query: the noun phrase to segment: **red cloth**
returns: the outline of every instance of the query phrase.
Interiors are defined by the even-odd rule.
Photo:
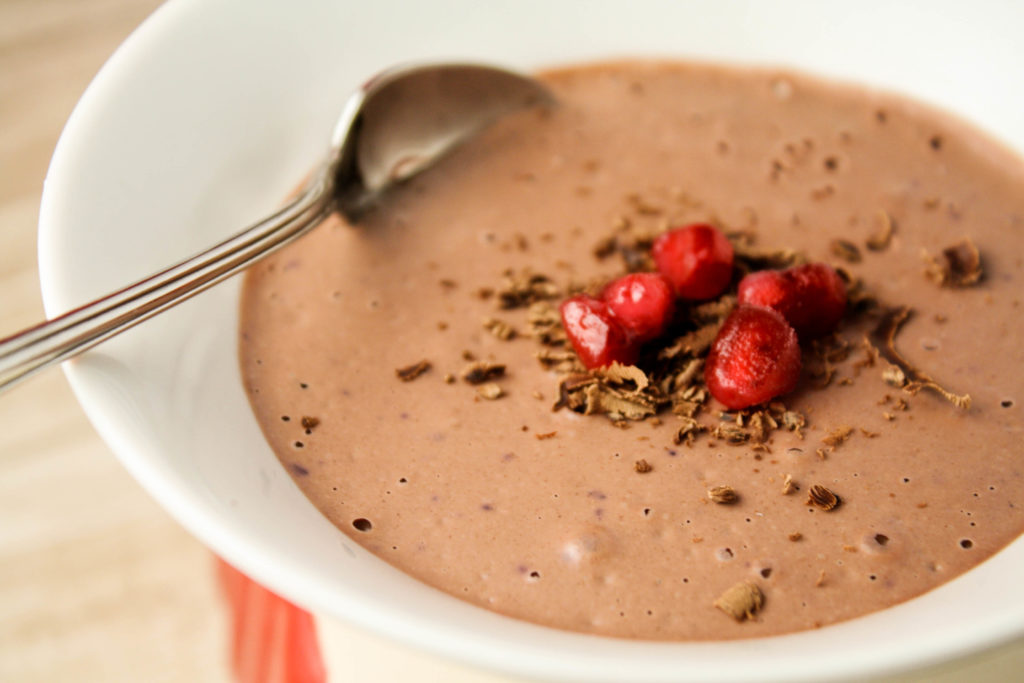
[[[312,615],[266,589],[218,558],[217,568],[221,586],[228,603],[231,632],[232,665],[238,683],[326,683],[326,673],[316,636],[315,624]]]

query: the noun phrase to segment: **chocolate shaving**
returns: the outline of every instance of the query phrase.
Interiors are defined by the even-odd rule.
[[[691,417],[682,417],[683,423],[676,433],[673,440],[675,444],[692,444],[698,434],[706,430],[705,426],[699,423]]]
[[[855,375],[859,375],[861,369],[875,367],[879,356],[879,352],[871,343],[867,336],[863,337],[860,345],[863,352],[862,358],[853,364]]]
[[[615,422],[623,420],[641,420],[654,415],[658,412],[658,401],[649,397],[638,394],[624,394],[618,390],[610,389],[601,385],[592,385],[595,390],[591,392],[591,412],[604,413]]]
[[[652,203],[638,193],[630,193],[626,198],[635,212],[641,215],[660,215],[663,211],[662,207]]]
[[[650,248],[655,238],[651,235],[639,235],[630,241],[619,240],[619,253],[625,269],[629,272],[640,272],[655,270],[653,259],[650,254]]]
[[[968,409],[971,404],[971,398],[969,394],[958,395],[946,390],[925,373],[907,362],[896,349],[895,338],[903,324],[908,320],[912,313],[910,307],[902,306],[887,310],[871,334],[872,343],[878,348],[880,356],[886,360],[896,371],[887,369],[883,372],[883,377],[888,383],[898,386],[911,395],[916,395],[922,388],[934,391],[957,407],[963,409]]]
[[[678,398],[684,399],[690,401],[703,402],[707,400],[709,394],[706,388],[695,383],[694,384],[687,386],[680,391],[677,391]]]
[[[761,609],[764,603],[763,593],[757,585],[748,581],[744,581],[733,586],[724,592],[719,598],[714,601],[713,606],[719,609],[737,621],[742,621],[748,619],[753,619],[755,614]]]
[[[882,370],[882,380],[891,386],[898,388],[904,387],[907,383],[907,378],[905,372],[900,368],[894,365],[890,365]]]
[[[768,269],[783,269],[808,262],[805,254],[792,249],[775,249],[763,248],[754,246],[756,235],[751,231],[734,231],[726,234],[734,247],[734,260],[744,273]]]
[[[853,426],[844,425],[837,428],[821,439],[823,443],[833,448],[837,447],[847,440],[854,432]]]
[[[755,443],[762,444],[766,441],[770,432],[779,426],[778,422],[767,411],[756,411],[750,418],[748,424],[750,432],[750,437]]]
[[[464,368],[460,374],[463,380],[471,384],[478,385],[503,376],[507,367],[503,364],[493,363],[485,361],[479,361],[470,364]]]
[[[308,416],[303,416],[300,421],[301,427],[309,432],[315,428],[320,424],[319,418]]]
[[[613,231],[599,240],[594,246],[592,252],[597,259],[604,260],[616,254],[620,256],[624,267],[627,272],[649,271],[654,270],[654,264],[649,251],[658,234],[647,231],[633,231],[631,221],[627,218],[620,216],[612,226]]]
[[[725,423],[720,423],[712,432],[713,436],[724,440],[731,445],[740,445],[745,443],[750,440],[751,434],[741,427]]]
[[[546,346],[557,346],[564,345],[567,339],[561,321],[558,309],[549,302],[545,301],[532,303],[527,314],[527,324],[530,336]]]
[[[879,230],[867,238],[866,245],[869,250],[877,252],[885,250],[890,244],[895,229],[895,225],[890,216],[884,209],[880,209],[877,214],[880,225]]]
[[[818,188],[812,189],[811,194],[812,199],[819,200],[827,198],[835,194],[835,187],[829,183]]]
[[[653,470],[653,466],[649,462],[644,459],[640,459],[634,463],[634,470],[638,473],[647,473]]]
[[[737,502],[739,498],[738,494],[731,487],[724,485],[720,485],[711,488],[707,491],[707,495],[710,500],[715,503],[728,505]]]
[[[483,321],[483,328],[500,340],[507,341],[513,339],[517,334],[516,330],[512,326],[505,322],[494,318],[488,318]]]
[[[834,333],[821,339],[817,339],[812,343],[815,353],[825,360],[831,363],[839,363],[844,361],[849,357],[851,350],[851,345],[849,341]]]
[[[861,278],[854,276],[842,267],[837,267],[835,270],[842,280],[846,283],[847,305],[847,310],[851,312],[864,312],[877,306],[877,300],[874,295],[867,291]]]
[[[793,481],[792,475],[787,474],[784,479],[782,491],[783,495],[788,495],[798,490],[799,490],[799,486]]]
[[[736,304],[736,297],[733,295],[723,295],[717,299],[692,307],[689,311],[689,315],[694,321],[702,323],[713,322],[722,322],[732,311]]]
[[[561,295],[559,288],[545,275],[537,274],[527,269],[517,273],[511,270],[505,271],[502,283],[497,292],[499,308],[508,309],[523,307],[538,301],[554,299]]]
[[[850,264],[859,263],[862,259],[860,250],[856,245],[846,240],[840,239],[835,239],[830,242],[830,251],[836,257]]]
[[[831,382],[836,373],[836,364],[845,361],[849,356],[851,348],[850,343],[835,333],[824,338],[812,340],[810,354],[804,356],[807,362],[809,375],[817,380],[816,387],[820,389],[827,387]]]
[[[837,507],[840,503],[840,499],[834,492],[823,486],[815,484],[809,490],[807,504],[816,506],[826,511],[830,511]]]
[[[726,232],[725,235],[732,245],[734,250],[741,249],[750,249],[756,242],[757,238],[757,234],[756,230],[750,229],[738,229]]]
[[[979,250],[968,237],[944,249],[938,258],[926,252],[923,256],[927,264],[925,272],[926,276],[940,286],[959,288],[971,286],[981,281],[983,274]]]
[[[687,361],[681,370],[676,373],[665,378],[662,388],[665,393],[682,392],[677,396],[673,396],[673,411],[677,414],[683,414],[693,417],[703,403],[706,397],[695,385],[698,381],[702,381],[701,373],[705,361],[696,358]],[[693,406],[682,411],[677,409],[682,405]]]
[[[782,425],[789,431],[796,432],[801,438],[803,437],[802,430],[806,425],[806,419],[804,415],[798,412],[790,410],[788,410],[782,413]]]
[[[477,391],[482,398],[489,400],[495,400],[503,396],[504,392],[498,384],[491,382],[489,382],[478,386]]]
[[[567,408],[585,415],[604,414],[615,423],[624,420],[640,420],[653,416],[670,402],[657,386],[651,385],[646,374],[638,368],[614,363],[609,368],[571,375],[563,379],[559,388],[559,398],[553,409]]]
[[[412,381],[427,371],[431,368],[431,363],[426,360],[422,360],[406,367],[395,369],[396,375],[400,380],[406,382]]]
[[[634,387],[634,391],[639,392],[647,388],[650,384],[648,377],[644,372],[635,366],[629,365],[623,365],[614,361],[610,367],[598,369],[596,372],[601,378],[609,383],[624,386],[630,386]]]
[[[556,371],[560,374],[574,374],[587,372],[585,368],[579,361],[577,356],[572,350],[566,349],[553,349],[545,348],[535,353],[535,356],[543,367],[547,369]]]
[[[611,235],[603,238],[594,245],[592,252],[596,259],[602,260],[614,254],[617,250],[617,243],[615,235]]]
[[[720,320],[710,322],[677,338],[673,343],[659,350],[658,355],[659,359],[668,360],[678,357],[684,357],[697,358],[705,355],[716,337],[724,317]]]

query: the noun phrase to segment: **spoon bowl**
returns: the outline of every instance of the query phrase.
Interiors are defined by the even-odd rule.
[[[374,204],[388,188],[419,173],[450,150],[505,114],[518,109],[554,103],[551,94],[535,80],[499,68],[470,64],[449,64],[440,66],[410,66],[393,68],[374,77],[350,98],[333,134],[333,153],[338,162],[336,179],[338,209],[353,222]]]
[[[140,281],[0,341],[0,392],[44,368],[71,358],[218,283],[311,230],[335,210],[354,222],[384,196],[389,187],[418,173],[500,116],[526,107],[553,102],[546,88],[530,78],[496,67],[466,64],[438,64],[395,67],[369,80],[350,97],[335,128],[327,157],[298,196],[279,211],[211,248]]]

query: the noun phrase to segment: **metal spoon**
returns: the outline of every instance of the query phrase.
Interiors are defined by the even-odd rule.
[[[551,94],[533,79],[497,68],[464,64],[397,67],[375,76],[350,97],[336,125],[327,157],[295,200],[272,215],[203,252],[136,283],[58,317],[0,340],[0,391],[39,370],[75,356],[146,319],[227,278],[315,227],[335,210],[354,222],[382,198],[389,188],[426,168],[442,155],[506,113],[526,107],[554,103]]]

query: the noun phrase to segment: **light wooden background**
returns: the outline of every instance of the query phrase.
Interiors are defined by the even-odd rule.
[[[224,683],[230,679],[227,667],[227,625],[215,586],[211,555],[171,520],[131,479],[91,428],[58,370],[50,370],[0,397],[0,681],[161,682]],[[159,4],[158,0],[0,0],[0,338],[43,318],[35,256],[36,225],[43,178],[60,130],[85,87],[114,49]],[[331,628],[331,640],[339,645],[328,657],[340,681],[422,681],[453,683],[497,683],[508,680],[436,660],[338,624]],[[1018,681],[1024,670],[1024,647],[1012,646],[958,671],[901,677],[899,681]]]

